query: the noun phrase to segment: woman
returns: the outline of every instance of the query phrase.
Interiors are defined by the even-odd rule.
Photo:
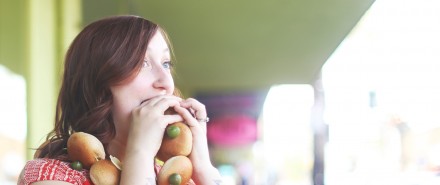
[[[221,178],[216,168],[211,164],[207,145],[206,130],[207,114],[204,105],[194,99],[183,99],[177,96],[172,76],[172,52],[166,33],[156,24],[137,16],[118,16],[102,19],[90,24],[82,30],[72,43],[65,58],[64,74],[57,105],[55,128],[48,136],[47,140],[37,151],[35,155],[36,159],[29,161],[26,165],[19,180],[19,184],[91,184],[87,170],[76,171],[69,168],[66,149],[67,141],[72,132],[84,132],[94,135],[103,143],[107,155],[115,156],[123,162],[120,184],[156,184],[155,177],[155,156],[160,147],[164,131],[167,125],[174,122],[183,121],[188,124],[193,135],[193,148],[189,157],[193,165],[193,181],[197,184],[219,184]],[[173,115],[164,115],[164,111],[171,107],[179,114]],[[48,175],[41,172],[41,168],[53,174]]]

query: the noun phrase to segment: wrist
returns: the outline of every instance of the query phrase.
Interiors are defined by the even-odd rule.
[[[140,139],[133,138],[129,138],[127,143],[126,150],[126,157],[128,153],[129,154],[134,155],[138,156],[137,155],[153,160],[157,152],[155,149],[150,146],[143,144],[144,143],[138,140]]]
[[[155,184],[156,175],[155,172],[154,157],[149,156],[144,150],[127,150],[126,153],[125,159],[122,163],[121,182],[120,184],[135,184],[139,183],[144,184]]]
[[[212,168],[216,168],[208,161],[209,162],[204,162],[198,161],[196,162],[192,161],[194,171],[197,172],[202,172],[206,170],[211,170]]]
[[[208,165],[196,167],[193,168],[193,174],[194,180],[196,183],[197,184],[219,184],[213,182],[221,182],[222,179],[220,174],[218,170],[211,164]]]

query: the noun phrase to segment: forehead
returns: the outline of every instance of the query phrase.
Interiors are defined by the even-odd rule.
[[[167,43],[164,37],[160,31],[157,31],[151,39],[147,48],[147,53],[168,53],[169,55],[169,48]]]

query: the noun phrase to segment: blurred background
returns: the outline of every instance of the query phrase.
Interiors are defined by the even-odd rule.
[[[0,184],[16,184],[17,178],[26,161],[32,158],[35,148],[44,141],[46,134],[53,128],[55,104],[61,78],[63,58],[70,43],[79,31],[90,22],[107,16],[127,14],[139,15],[162,25],[170,35],[177,58],[175,84],[186,97],[196,97],[207,106],[209,117],[208,136],[213,162],[223,175],[225,184],[238,185],[324,185],[427,185],[440,184],[440,82],[440,0],[343,0],[323,1],[309,0],[249,1],[198,1],[92,0],[0,0]]]

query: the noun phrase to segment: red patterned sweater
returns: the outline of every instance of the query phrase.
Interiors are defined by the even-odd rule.
[[[78,171],[70,168],[70,163],[54,159],[42,158],[31,160],[27,162],[23,170],[17,185],[28,185],[35,182],[48,180],[61,181],[68,182],[77,185],[91,185],[93,184],[90,179],[89,174],[87,170]]]
[[[35,182],[49,180],[58,181],[62,181],[70,183],[76,185],[93,185],[93,182],[90,180],[89,171],[87,170],[78,171],[71,168],[69,162],[61,161],[56,159],[40,158],[36,158],[38,159],[31,160],[27,162],[24,168],[17,184],[20,185],[27,185],[31,184]],[[155,164],[155,171],[157,175],[161,168],[160,165]],[[195,185],[191,179],[186,185]]]

